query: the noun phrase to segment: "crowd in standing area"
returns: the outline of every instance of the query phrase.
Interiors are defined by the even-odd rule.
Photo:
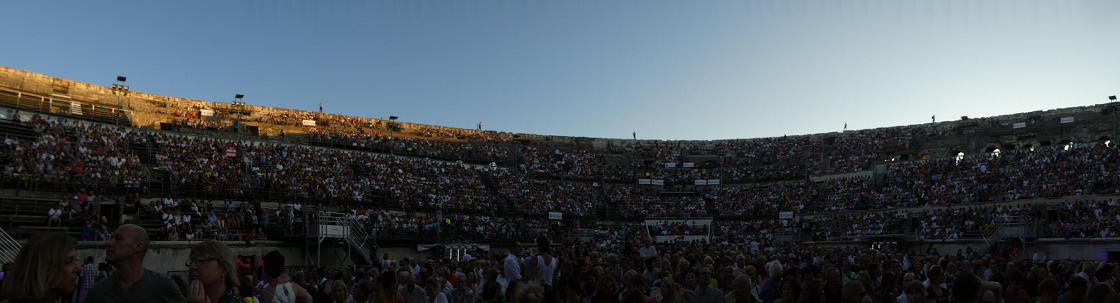
[[[1051,260],[1039,254],[1028,256],[1014,247],[995,246],[991,251],[960,250],[953,254],[942,254],[932,249],[898,250],[888,246],[877,249],[835,248],[781,243],[759,238],[703,243],[651,244],[640,230],[632,227],[602,234],[588,242],[552,242],[544,237],[537,238],[535,246],[523,247],[514,243],[505,247],[470,251],[455,258],[435,257],[420,259],[384,255],[370,265],[327,268],[285,266],[285,257],[276,251],[263,255],[261,264],[242,263],[222,242],[202,241],[193,245],[185,267],[190,275],[169,277],[143,269],[145,249],[150,243],[142,229],[127,224],[116,230],[107,247],[106,259],[116,270],[102,273],[92,265],[95,260],[78,256],[74,239],[58,234],[45,234],[28,241],[14,263],[6,264],[0,282],[0,298],[16,302],[64,300],[95,303],[125,300],[176,302],[553,302],[677,302],[950,303],[1002,303],[1006,302],[1109,303],[1120,302],[1115,289],[1120,286],[1120,272],[1113,262]]]

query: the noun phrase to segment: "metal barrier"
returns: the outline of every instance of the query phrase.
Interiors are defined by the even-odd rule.
[[[4,229],[0,228],[0,263],[6,263],[15,261],[16,257],[21,249],[21,244],[9,235]]]

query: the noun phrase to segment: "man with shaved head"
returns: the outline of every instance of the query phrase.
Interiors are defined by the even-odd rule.
[[[118,228],[107,241],[106,256],[106,261],[114,266],[116,270],[114,274],[98,283],[92,288],[86,302],[90,303],[113,302],[185,302],[183,295],[175,284],[165,276],[143,268],[143,260],[150,245],[150,240],[146,231],[142,227],[131,224],[126,224]]]

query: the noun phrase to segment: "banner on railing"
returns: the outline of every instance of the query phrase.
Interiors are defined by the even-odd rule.
[[[695,167],[695,163],[691,162],[685,162],[684,164],[683,162],[683,167],[686,168],[691,168]]]
[[[1061,117],[1060,119],[1060,123],[1062,124],[1073,123],[1074,121],[1074,117],[1070,116],[1068,117]]]
[[[664,164],[666,168],[675,168],[677,165],[677,163],[666,163]]]
[[[707,184],[710,185],[717,185],[721,184],[721,179],[709,179],[708,181],[707,179]]]
[[[641,185],[647,185],[651,184],[652,179],[638,179],[638,184]]]
[[[305,126],[316,126],[316,121],[314,120],[302,120],[302,125]]]
[[[72,102],[70,104],[71,113],[75,115],[83,115],[83,111],[80,103]]]
[[[707,180],[694,180],[694,185],[707,185]]]
[[[1013,129],[1019,129],[1027,127],[1025,122],[1015,122],[1017,123],[1013,123]]]
[[[236,157],[237,155],[237,151],[235,148],[231,147],[230,147],[226,149],[226,156],[232,158]]]
[[[214,111],[211,109],[201,109],[200,111],[200,115],[203,116],[212,116],[214,115]]]
[[[655,179],[657,180],[652,180],[652,185],[664,185],[664,181],[659,179]]]
[[[793,219],[794,215],[794,212],[790,211],[785,211],[783,212],[779,212],[779,219]]]
[[[551,220],[561,220],[563,216],[561,212],[549,212],[548,215],[548,219]]]

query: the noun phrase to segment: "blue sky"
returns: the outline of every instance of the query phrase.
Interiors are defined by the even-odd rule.
[[[1108,95],[1120,94],[1120,1],[966,1],[790,0],[786,1],[542,0],[506,1],[470,0],[348,1],[247,0],[241,1],[19,1],[4,4],[5,17],[0,20],[0,65],[107,86],[119,74],[128,76],[132,89],[157,94],[226,102],[237,92],[252,104],[313,110],[323,101],[328,112],[374,117],[400,116],[405,121],[471,128],[481,121],[485,129],[555,135],[625,138],[680,139],[748,138],[839,131],[846,122],[851,130],[928,122],[933,114],[940,121],[1102,103]]]

